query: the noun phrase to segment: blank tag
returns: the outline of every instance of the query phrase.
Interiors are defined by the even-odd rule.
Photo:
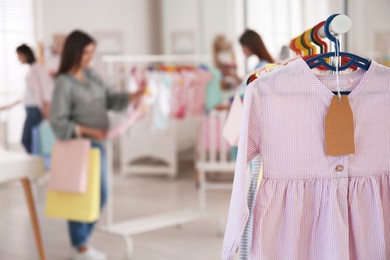
[[[341,96],[341,103],[338,102],[338,97],[334,96],[332,100],[325,119],[325,141],[326,155],[334,156],[341,155],[351,154],[355,153],[354,138],[354,130],[353,115],[348,98],[347,96]]]

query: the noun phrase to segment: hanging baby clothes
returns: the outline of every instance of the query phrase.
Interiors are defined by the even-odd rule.
[[[173,79],[172,92],[172,109],[171,113],[173,118],[179,119],[183,119],[186,115],[187,105],[187,94],[185,86],[185,82],[182,76],[179,72],[172,72],[171,74]]]
[[[222,151],[226,153],[229,151],[230,147],[226,141],[221,134],[223,126],[219,117],[207,115],[204,115],[201,119],[200,125],[200,129],[199,133],[197,137],[197,142],[198,146],[203,148],[205,151],[220,152]]]
[[[222,259],[233,259],[243,234],[249,213],[246,195],[248,177],[245,173],[249,163],[254,157],[259,156],[263,162],[263,177],[253,209],[253,231],[251,253],[251,259],[320,259],[390,259],[390,222],[387,218],[390,213],[390,121],[387,117],[390,113],[390,69],[380,65],[372,61],[368,71],[358,70],[349,74],[339,75],[341,89],[351,91],[348,96],[354,116],[356,153],[351,155],[326,156],[324,144],[324,119],[333,95],[335,75],[316,76],[301,57],[287,65],[277,69],[253,82],[246,90],[238,156],[228,219],[223,246]]]
[[[212,77],[211,73],[202,69],[198,69],[194,71],[194,78],[193,82],[194,86],[194,94],[193,98],[194,100],[193,115],[198,116],[203,115],[205,111],[205,107],[206,91],[208,84],[212,78]]]
[[[107,132],[107,134],[106,138],[109,139],[113,139],[120,136],[122,134],[131,126],[138,120],[142,117],[143,113],[141,108],[137,108],[137,109],[131,112],[131,114],[126,117],[119,125],[112,129]]]
[[[212,74],[212,78],[209,82],[206,91],[206,102],[205,100],[206,106],[206,111],[210,111],[215,107],[223,103],[223,97],[220,85],[221,83],[221,73],[216,69],[209,69]]]
[[[153,124],[155,129],[160,131],[167,130],[169,126],[171,109],[171,103],[172,79],[167,73],[159,72],[152,72],[150,76],[157,86],[157,96],[156,101],[153,106]]]
[[[237,93],[234,98],[231,107],[226,121],[223,130],[223,137],[228,141],[229,145],[234,146],[238,146],[239,140],[240,128],[242,116],[243,108],[242,102],[240,98],[240,94],[238,93]]]
[[[186,113],[185,116],[189,116],[193,114],[195,103],[196,80],[196,76],[193,69],[189,70],[185,69],[180,72],[181,77],[183,82],[183,87],[185,91],[184,94],[186,95],[185,104],[186,110],[185,108]]]

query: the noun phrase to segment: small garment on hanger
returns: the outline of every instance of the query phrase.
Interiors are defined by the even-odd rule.
[[[214,69],[209,69],[212,74],[212,78],[209,82],[207,86],[206,93],[206,111],[210,111],[215,107],[223,103],[223,97],[221,88],[220,84],[221,80],[221,74],[218,70],[213,68]]]
[[[206,91],[207,89],[208,84],[212,78],[213,77],[210,72],[200,69],[198,69],[194,71],[195,76],[194,81],[194,94],[193,98],[194,100],[193,115],[199,116],[200,115],[204,114],[205,110]]]
[[[390,69],[380,65],[373,61],[367,71],[359,69],[347,75],[339,75],[340,86],[351,85],[351,92],[348,96],[354,116],[356,150],[354,154],[334,156],[325,155],[325,116],[334,94],[329,86],[336,81],[335,75],[314,75],[304,60],[298,59],[251,83],[246,89],[236,169],[223,247],[222,259],[232,260],[237,252],[249,215],[247,196],[249,175],[246,173],[249,163],[258,155],[263,161],[263,177],[253,207],[253,230],[250,260],[271,259],[279,260],[290,259],[390,259],[388,244],[390,240],[390,221],[383,217],[390,215],[390,120],[386,120],[390,112]]]
[[[107,132],[107,139],[113,139],[120,136],[122,134],[132,125],[138,120],[142,117],[143,114],[142,109],[142,105],[140,105],[140,107],[131,112],[119,125]]]
[[[184,116],[189,116],[193,114],[195,104],[196,76],[193,69],[189,70],[185,69],[180,72],[183,82],[183,89],[185,90],[184,95],[185,93],[185,99],[186,115]]]
[[[229,112],[228,117],[224,126],[223,131],[223,136],[231,146],[238,146],[241,121],[242,116],[243,108],[242,102],[239,94],[236,94],[235,96]]]
[[[173,78],[172,95],[172,111],[171,113],[173,118],[180,119],[184,119],[186,115],[187,105],[187,95],[185,85],[185,83],[182,76],[179,72],[172,72],[171,74]]]
[[[223,126],[222,121],[220,121],[218,116],[213,116],[209,115],[204,115],[201,120],[201,129],[200,133],[198,137],[198,145],[202,147],[206,151],[219,152],[223,151],[224,152],[228,152],[230,148],[229,144],[226,141],[221,134]]]
[[[158,72],[154,72],[149,74],[149,82],[152,81],[154,86],[155,84],[157,92],[155,101],[153,105],[153,125],[154,129],[161,131],[168,129],[170,120],[171,112],[171,107],[172,99],[171,101],[172,83],[172,77],[166,73]]]

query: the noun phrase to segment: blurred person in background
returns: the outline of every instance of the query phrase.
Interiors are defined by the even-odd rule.
[[[92,140],[92,145],[100,150],[101,154],[101,208],[102,210],[107,199],[107,184],[104,147],[102,143],[106,136],[109,126],[108,110],[124,110],[128,106],[130,101],[134,103],[138,103],[143,94],[143,90],[132,94],[123,92],[119,93],[112,91],[95,71],[89,67],[93,57],[96,46],[94,39],[84,32],[76,30],[69,35],[66,40],[61,57],[60,66],[56,80],[50,116],[50,123],[57,138],[64,140],[75,138],[81,136]],[[95,260],[106,259],[105,254],[95,249],[89,245],[89,239],[96,223],[87,223],[68,221],[68,227],[71,244],[73,248],[72,255],[72,259],[77,260]]]
[[[249,75],[250,75],[256,70],[258,70],[264,67],[269,63],[274,63],[275,61],[269,53],[262,39],[259,34],[252,30],[248,29],[240,36],[239,40],[244,54],[247,59],[254,55],[258,58],[258,63],[254,68],[250,68]],[[243,97],[247,84],[246,85],[247,77],[245,77],[244,80],[238,88],[236,92],[238,96]],[[231,149],[231,158],[237,158],[238,147],[234,145]]]
[[[23,64],[29,65],[29,70],[26,79],[25,93],[24,94],[23,102],[26,108],[26,117],[23,129],[22,139],[22,143],[28,153],[31,153],[32,134],[32,130],[35,126],[39,125],[44,118],[48,117],[50,104],[53,88],[53,82],[47,70],[41,65],[36,62],[35,56],[31,48],[25,44],[21,44],[16,50],[19,61]]]
[[[233,49],[232,44],[226,37],[222,35],[218,35],[215,39],[213,45],[213,57],[215,66],[222,74],[222,80],[221,84],[222,90],[228,90],[235,89],[239,85],[241,80],[237,74],[237,67],[235,55]]]
[[[252,30],[248,29],[241,35],[241,36],[239,40],[240,43],[244,54],[247,59],[253,55],[254,55],[259,59],[258,63],[254,68],[250,68],[251,72],[255,70],[263,68],[266,64],[275,62],[274,60],[267,49],[262,39],[258,33]]]

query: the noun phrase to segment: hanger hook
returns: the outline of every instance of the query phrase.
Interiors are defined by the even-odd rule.
[[[324,32],[327,38],[334,43],[335,48],[336,52],[339,52],[340,50],[340,43],[338,39],[334,36],[331,34],[330,29],[330,25],[333,20],[336,16],[341,15],[339,14],[334,14],[329,17],[328,18],[325,23],[324,28]]]

